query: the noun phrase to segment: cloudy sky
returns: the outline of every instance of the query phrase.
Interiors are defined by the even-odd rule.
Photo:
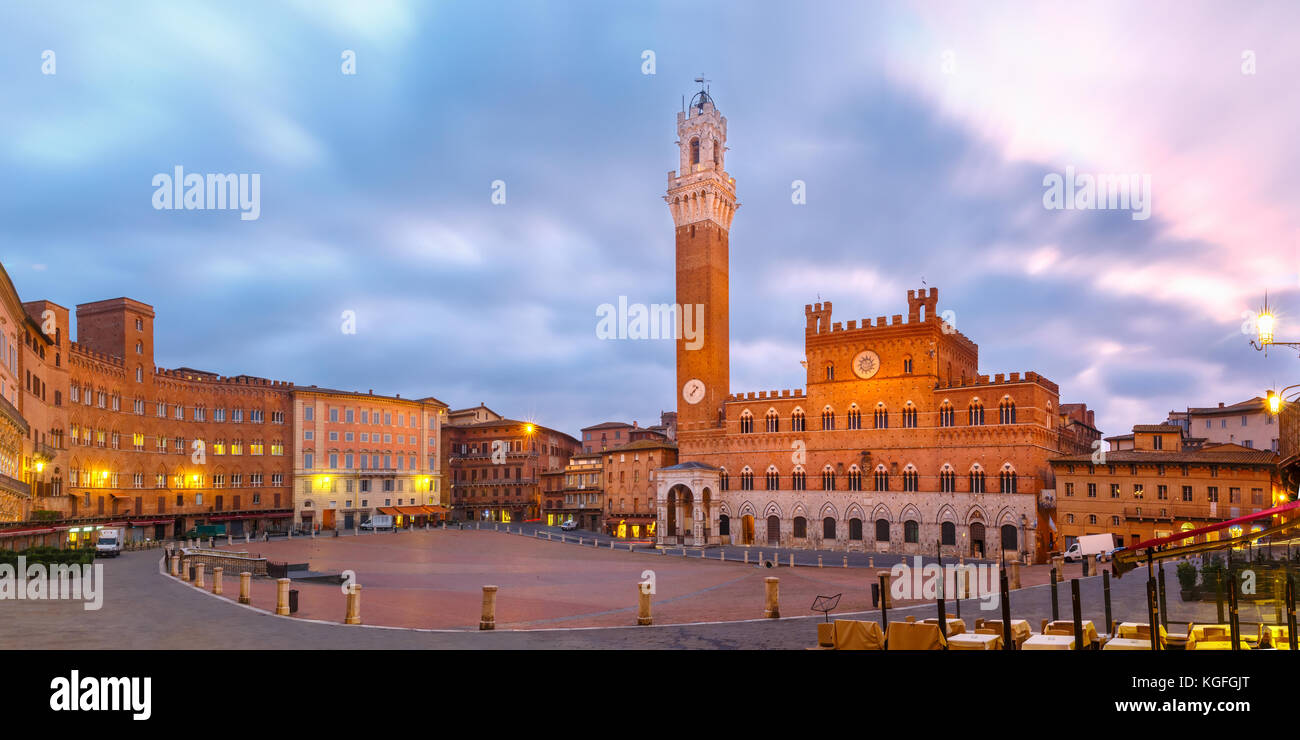
[[[299,3],[43,3],[0,7],[0,260],[25,300],[48,298],[66,306],[126,294],[156,307],[157,363],[402,395],[434,395],[458,408],[479,403],[567,431],[614,418],[650,424],[675,404],[672,342],[598,340],[595,309],[606,302],[673,302],[673,229],[661,196],[676,165],[674,117],[702,72],[730,126],[728,163],[742,202],[731,236],[732,391],[802,387],[802,305],[820,298],[835,301],[836,321],[905,312],[905,290],[927,283],[980,349],[983,373],[1035,370],[1060,384],[1062,402],[1086,401],[1107,435],[1186,406],[1233,402],[1300,380],[1290,353],[1254,353],[1242,332],[1243,312],[1260,307],[1265,289],[1282,313],[1278,339],[1300,338],[1298,192],[1300,109],[1293,92],[1300,66],[1295,4],[1111,3],[769,3],[651,2]],[[261,174],[261,218],[245,222],[233,211],[154,210],[152,177],[180,165],[188,172]],[[1150,175],[1151,218],[1135,221],[1127,211],[1045,210],[1043,177],[1069,168],[1085,173]],[[807,204],[791,203],[791,181],[806,182]],[[506,204],[492,204],[492,181],[506,182]],[[341,73],[343,50],[355,52],[356,75]],[[356,334],[341,332],[343,311],[356,312]],[[644,50],[654,51],[655,75],[642,74]],[[42,74],[44,51],[54,51],[55,74]]]

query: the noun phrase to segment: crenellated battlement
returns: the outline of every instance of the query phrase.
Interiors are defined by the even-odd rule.
[[[978,345],[953,327],[947,326],[937,312],[938,288],[933,287],[907,291],[908,315],[899,314],[839,322],[832,322],[832,303],[828,301],[805,305],[806,327],[806,337],[856,332],[883,330],[916,325],[939,325],[944,334],[972,351],[976,351]]]
[[[964,382],[957,380],[951,383],[939,383],[935,386],[938,390],[971,388],[1028,383],[1037,384],[1059,395],[1059,386],[1036,372],[1029,371],[1024,373],[1016,372],[1007,374],[999,373],[992,376],[986,375],[980,375],[975,378]]]
[[[767,400],[788,399],[796,399],[805,397],[805,393],[803,389],[783,389],[779,391],[775,390],[730,394],[727,399],[727,403],[763,399]]]

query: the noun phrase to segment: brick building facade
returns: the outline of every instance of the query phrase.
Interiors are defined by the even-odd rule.
[[[460,423],[450,422],[443,429],[443,456],[445,460],[453,519],[460,521],[523,521],[542,518],[541,472],[562,470],[581,447],[578,440],[568,435],[533,423],[503,418],[475,421],[473,415],[464,415]]]
[[[1252,513],[1283,503],[1286,495],[1278,474],[1279,455],[1268,449],[1253,449],[1229,443],[1188,446],[1186,429],[1179,424],[1137,425],[1133,430],[1131,447],[1108,451],[1101,459],[1090,454],[1061,456],[1051,460],[1057,478],[1056,501],[1061,550],[1067,547],[1081,535],[1111,533],[1124,546]]]
[[[678,304],[702,305],[704,334],[693,341],[682,335],[677,340],[679,464],[657,471],[657,540],[662,544],[744,543],[933,554],[941,540],[944,554],[1045,557],[1047,544],[1039,496],[1055,484],[1049,459],[1075,450],[1090,434],[1071,427],[1070,420],[1091,420],[1080,404],[1061,414],[1058,385],[1036,373],[980,374],[977,345],[939,318],[937,288],[907,292],[907,314],[833,323],[831,302],[805,306],[805,362],[808,389],[731,393],[729,385],[727,236],[736,207],[734,179],[723,170],[727,123],[704,91],[676,118],[682,169],[669,174],[668,202],[675,224]]]

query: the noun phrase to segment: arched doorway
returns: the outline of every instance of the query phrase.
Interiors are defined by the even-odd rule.
[[[972,522],[969,527],[971,543],[971,550],[970,554],[974,557],[985,558],[985,528],[983,523],[979,522]]]
[[[684,537],[693,536],[694,508],[694,495],[688,490],[684,490],[681,497],[682,501],[682,514],[680,519],[680,523],[682,530],[680,534]]]
[[[677,489],[675,488],[668,491],[666,511],[666,527],[664,533],[667,536],[674,536],[677,532]]]
[[[719,514],[719,536],[730,536],[730,519],[728,515],[724,514]]]
[[[746,545],[750,545],[754,544],[755,523],[753,515],[743,515],[741,522],[742,526],[741,537],[741,544]]]
[[[1000,533],[1001,545],[1004,552],[1018,551],[1018,535],[1016,526],[1012,524],[1004,524],[1000,529]]]
[[[767,517],[767,544],[773,546],[778,546],[780,541],[780,518],[774,514]]]
[[[823,540],[832,541],[836,540],[836,520],[832,517],[825,517],[823,520]]]

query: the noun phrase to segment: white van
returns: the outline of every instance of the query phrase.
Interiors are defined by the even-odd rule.
[[[123,550],[123,542],[124,530],[115,528],[113,529],[105,529],[99,530],[95,550],[97,555],[106,557],[110,556],[117,557]]]
[[[391,515],[385,515],[381,514],[372,516],[369,520],[360,525],[360,529],[365,530],[390,529],[394,528],[394,517]]]
[[[1064,552],[1063,559],[1067,562],[1074,562],[1086,557],[1108,556],[1116,547],[1114,537],[1110,534],[1096,534],[1094,535],[1083,535]]]

